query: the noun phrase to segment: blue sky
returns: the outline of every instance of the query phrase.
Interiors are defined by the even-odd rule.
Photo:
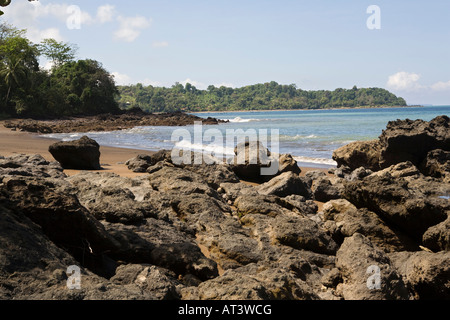
[[[411,0],[382,1],[378,0],[320,0],[316,1],[288,0],[220,0],[198,1],[161,0],[118,1],[114,0],[88,1],[68,1],[43,0],[31,3],[25,0],[13,0],[10,6],[4,8],[5,15],[0,20],[28,30],[28,37],[35,43],[48,36],[79,46],[78,59],[90,58],[100,61],[106,69],[115,75],[118,84],[140,83],[168,87],[177,82],[184,83],[189,82],[202,89],[211,84],[238,87],[251,84],[275,81],[284,84],[295,84],[300,88],[308,90],[360,87],[380,87],[385,88],[405,98],[409,104],[450,104],[450,0],[415,1]],[[367,12],[369,5],[376,5],[380,10],[379,20],[371,20],[373,12]],[[368,29],[367,19],[379,23],[380,29]]]

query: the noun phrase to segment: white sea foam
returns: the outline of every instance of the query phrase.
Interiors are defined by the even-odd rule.
[[[203,152],[210,154],[213,154],[227,156],[233,156],[234,154],[234,148],[219,145],[211,144],[202,144],[190,143],[192,142],[185,140],[181,140],[183,141],[178,142],[175,144],[175,148],[184,149],[192,151]]]
[[[310,163],[323,165],[332,166],[337,166],[337,164],[334,160],[330,159],[320,158],[307,157],[303,156],[295,156],[294,158],[297,162],[306,163]]]
[[[225,119],[223,120],[227,120],[232,123],[246,123],[254,121],[259,121],[256,119],[243,119],[240,117],[236,117],[233,119]]]
[[[282,141],[299,141],[303,139],[315,139],[320,138],[316,135],[312,134],[307,136],[305,135],[298,134],[294,136],[286,135],[280,135],[279,140]]]

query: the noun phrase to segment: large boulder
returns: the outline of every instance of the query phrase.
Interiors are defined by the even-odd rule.
[[[421,120],[400,120],[389,122],[385,131],[384,130],[379,139],[383,147],[380,160],[380,167],[385,168],[398,163],[407,161],[411,161],[414,165],[419,166],[426,157],[429,151],[437,149],[441,149],[446,151],[450,151],[450,120],[448,116],[443,115],[435,118],[428,122]]]
[[[65,169],[94,170],[101,170],[100,161],[100,146],[96,141],[85,136],[84,136],[78,140],[65,142],[65,141],[55,143],[49,146],[49,151],[52,155],[61,165]]]
[[[171,152],[168,150],[161,150],[152,154],[140,154],[135,157],[130,159],[125,162],[125,165],[127,165],[128,169],[134,172],[141,173],[146,172],[148,168],[156,164],[161,161],[166,161],[171,163]]]
[[[281,244],[289,246],[298,249],[302,249],[325,254],[335,254],[337,250],[338,246],[326,231],[322,230],[317,223],[308,218],[293,216],[291,217],[283,215],[277,215],[271,224],[272,226],[273,238]]]
[[[366,208],[376,213],[387,223],[393,227],[402,231],[415,239],[420,241],[424,232],[430,227],[440,223],[447,218],[448,200],[438,198],[437,195],[428,194],[425,187],[414,180],[407,180],[407,177],[393,177],[387,170],[380,174],[373,174],[359,181],[346,182],[344,188],[344,197],[359,208]],[[424,181],[422,182],[430,184],[429,182]],[[419,184],[420,188],[415,185]]]
[[[219,277],[202,283],[197,287],[189,287],[181,290],[182,299],[189,300],[293,300],[318,300],[319,296],[303,281],[295,277],[288,271],[278,268],[265,268],[254,263],[234,270],[229,270]]]
[[[42,228],[42,232],[57,245],[66,248],[76,258],[84,262],[85,266],[89,265],[93,270],[98,268],[105,270],[104,266],[105,258],[104,253],[118,249],[118,244],[105,229],[101,223],[88,211],[83,207],[75,196],[57,191],[54,185],[50,182],[35,178],[17,178],[13,177],[3,179],[3,183],[0,187],[0,203],[4,202],[7,207],[21,212],[31,220]],[[110,267],[114,270],[114,264]]]
[[[142,299],[147,300],[158,299],[160,295],[154,295],[152,291],[160,293],[162,290],[142,290],[136,285],[125,286],[118,283],[112,283],[103,277],[95,274],[81,265],[82,259],[78,261],[61,247],[52,242],[43,232],[42,228],[31,220],[20,210],[13,210],[0,205],[0,300],[135,300]],[[67,286],[70,275],[68,268],[72,266],[80,266],[81,288],[74,290],[69,290]],[[86,257],[90,253],[86,252]]]
[[[345,300],[407,300],[411,298],[409,291],[401,276],[397,271],[394,264],[384,252],[376,247],[365,237],[356,232],[353,236],[347,237],[336,254],[336,266],[339,270],[342,283],[337,285],[337,290]]]
[[[410,252],[404,251],[389,254],[389,258],[393,265],[401,276],[403,280],[411,289],[414,294],[414,299],[431,300],[450,300],[450,251],[434,253],[424,251],[416,252]]]
[[[235,156],[228,160],[232,170],[235,172],[238,177],[244,180],[263,182],[270,180],[273,177],[286,172],[292,172],[296,174],[302,173],[296,161],[290,154],[276,154],[271,152],[264,144],[259,141],[247,141],[237,145],[234,150]],[[269,172],[264,172],[266,170]]]
[[[382,133],[377,140],[356,142],[351,143],[336,150],[333,154],[333,159],[337,162],[338,167],[347,166],[352,170],[362,167],[375,171],[403,162],[409,161],[418,167],[425,161],[429,152],[433,150],[440,149],[444,151],[450,151],[450,120],[448,116],[443,115],[435,118],[428,122],[421,120],[398,120],[389,122],[386,128]],[[431,168],[431,173],[433,173],[432,169],[435,165],[425,163],[424,168]],[[438,160],[442,165],[442,155],[431,157]],[[433,159],[432,164],[437,162]]]
[[[379,160],[381,153],[381,146],[378,140],[373,140],[369,141],[359,141],[353,142],[338,149],[334,151],[332,157],[337,163],[338,167],[346,166],[353,170],[354,170],[360,167],[364,167],[375,171],[380,169],[379,164]]]
[[[408,237],[398,230],[394,230],[379,217],[376,213],[372,212],[365,208],[358,209],[348,201],[344,199],[328,201],[323,207],[324,218],[326,222],[325,226],[333,233],[333,237],[342,241],[346,237],[351,237],[356,233],[360,233],[366,237],[375,245],[386,252],[391,252],[407,250],[417,250],[418,246]]]
[[[260,185],[256,188],[260,194],[267,195],[275,195],[281,197],[285,197],[291,195],[298,195],[306,197],[308,199],[312,199],[312,193],[308,185],[303,178],[296,174],[292,172],[288,171],[277,176],[273,178],[269,181],[265,183]]]
[[[150,264],[171,270],[178,275],[182,275],[191,274],[200,279],[205,280],[217,276],[217,266],[215,262],[205,257],[193,239],[186,234],[177,230],[167,222],[151,218],[147,218],[144,224],[137,226],[114,223],[103,222],[105,228],[115,239],[120,244],[117,250],[109,252],[109,255],[116,260],[126,261],[131,263],[140,264]]]

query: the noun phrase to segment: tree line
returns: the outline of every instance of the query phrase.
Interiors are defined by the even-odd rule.
[[[140,84],[118,87],[120,95],[119,106],[124,109],[133,107],[137,107],[150,112],[161,112],[184,111],[188,112],[201,111],[227,111],[250,110],[279,110],[341,108],[395,106],[406,106],[407,104],[405,100],[382,88],[359,88],[355,86],[351,89],[339,88],[333,91],[324,90],[310,91],[297,88],[295,84],[284,85],[273,82],[251,85],[238,88],[209,86],[206,90],[200,90],[188,82],[184,85],[176,82],[171,88],[148,86]]]

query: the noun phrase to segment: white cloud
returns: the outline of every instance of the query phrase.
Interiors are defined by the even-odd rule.
[[[163,42],[153,42],[152,46],[156,48],[161,48],[170,46],[169,45],[169,43],[165,41],[161,41]]]
[[[111,5],[104,5],[97,8],[97,19],[100,23],[104,23],[113,21],[116,14],[115,6]]]
[[[68,4],[57,4],[53,3],[43,4],[38,1],[29,2],[25,1],[15,1],[9,6],[4,8],[5,16],[9,23],[20,29],[27,29],[27,37],[34,42],[41,42],[43,39],[51,37],[58,41],[62,41],[64,40],[59,29],[55,27],[43,29],[38,25],[41,20],[53,18],[60,22],[66,27],[65,23],[69,18],[75,14],[78,15],[77,20],[82,24],[91,24],[95,21],[88,13],[78,8],[76,11],[70,10],[77,6],[71,6]]]
[[[441,81],[436,83],[432,85],[431,84],[431,89],[435,91],[445,91],[450,90],[450,81],[444,82]]]
[[[56,40],[57,41],[64,41],[64,37],[61,35],[60,30],[56,28],[52,28],[44,29],[43,30],[36,28],[32,28],[34,29],[28,29],[27,34],[28,39],[31,41],[35,43],[39,43],[40,42],[44,39],[52,38]]]
[[[388,80],[387,85],[389,88],[396,90],[413,90],[418,89],[422,87],[418,82],[421,76],[415,73],[410,73],[402,71],[390,76]]]
[[[132,83],[131,77],[125,74],[124,74],[117,72],[112,72],[112,74],[114,78],[117,85],[128,85]]]
[[[119,29],[114,33],[115,39],[129,42],[133,42],[140,34],[142,30],[147,28],[151,25],[151,20],[141,16],[131,17],[124,17],[120,16],[116,19],[119,21]]]
[[[419,74],[413,73],[403,72],[399,72],[390,76],[387,83],[387,87],[394,90],[414,92],[413,91],[424,93],[433,91],[436,92],[441,92],[450,91],[450,81],[445,82],[441,81],[435,83],[431,85],[423,85],[418,82],[421,78]]]

